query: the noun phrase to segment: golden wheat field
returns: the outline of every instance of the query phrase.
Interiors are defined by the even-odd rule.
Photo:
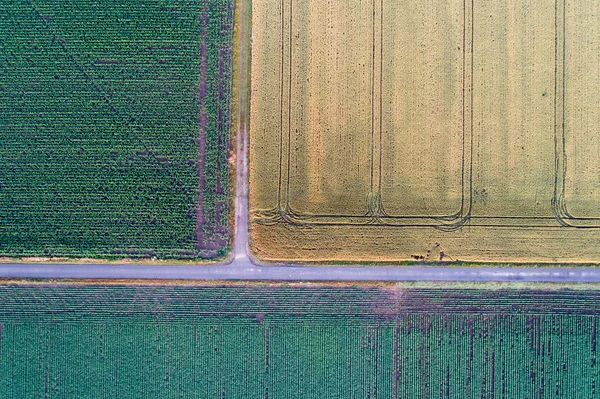
[[[383,0],[254,0],[253,7],[250,162],[251,247],[256,257],[264,261],[396,262],[410,260],[496,262],[600,262],[600,90],[600,0],[565,3],[561,0],[466,1],[462,0],[395,1]]]

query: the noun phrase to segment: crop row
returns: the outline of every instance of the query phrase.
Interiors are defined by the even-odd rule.
[[[465,290],[451,289],[406,289],[403,296],[407,302],[392,313],[377,314],[377,306],[390,297],[386,290],[349,288],[234,287],[158,287],[42,286],[0,286],[0,391],[11,397],[90,397],[95,396],[158,397],[381,398],[432,398],[567,397],[588,398],[597,397],[596,380],[600,368],[597,361],[598,311],[594,311],[596,291]],[[537,297],[546,297],[546,306],[525,308],[519,302],[520,296],[531,302]],[[480,311],[459,312],[464,302],[480,305]],[[427,306],[443,298],[455,304],[446,308]],[[515,304],[514,312],[503,311],[503,301]],[[572,303],[568,313],[560,307],[564,300]],[[269,290],[277,294],[264,298]],[[407,304],[420,297],[420,303]]]
[[[0,143],[0,256],[57,255],[101,257],[112,256],[207,257],[223,255],[229,244],[229,165],[233,22],[233,1],[172,2],[168,8],[158,1],[136,3],[126,0],[116,0],[109,4],[44,0],[32,2],[3,1],[0,5],[0,39],[3,57],[0,61]],[[207,84],[204,97],[198,96],[204,80]]]

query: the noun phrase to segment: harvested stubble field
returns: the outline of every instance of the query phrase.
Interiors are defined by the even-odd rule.
[[[225,256],[230,245],[230,202],[228,153],[230,149],[232,65],[234,2],[227,0],[188,1],[82,0],[2,0],[0,9],[0,256],[211,258]]]
[[[9,398],[118,398],[343,398],[597,398],[597,378],[600,368],[597,361],[600,293],[596,288],[581,290],[552,289],[480,288],[353,287],[297,286],[120,286],[36,284],[0,286],[0,393]]]
[[[383,0],[314,1],[257,0],[253,1],[253,30],[250,168],[251,248],[260,260],[393,262],[406,260],[600,263],[600,135],[599,86],[600,0],[485,1],[441,0],[400,2]]]

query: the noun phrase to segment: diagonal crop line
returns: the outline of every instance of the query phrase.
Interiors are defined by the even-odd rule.
[[[164,165],[169,165],[169,162],[163,162],[159,161],[157,156],[134,130],[128,121],[132,119],[132,117],[125,115],[117,109],[110,98],[100,86],[90,75],[85,67],[80,63],[76,59],[72,53],[68,48],[64,40],[59,39],[55,31],[34,5],[31,0],[26,0],[26,4],[32,9],[36,16],[59,44],[63,51],[84,77],[87,82],[93,87],[95,91],[107,105],[113,115],[119,119],[126,127],[131,136],[143,147],[144,151],[151,156],[154,161],[159,167],[158,169],[162,171],[177,184],[172,184],[177,187],[187,196],[190,203],[195,203],[194,195],[190,191],[185,189],[183,183]]]

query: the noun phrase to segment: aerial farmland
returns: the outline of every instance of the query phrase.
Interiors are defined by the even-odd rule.
[[[144,398],[419,399],[590,399],[599,397],[600,241],[600,107],[600,0],[565,1],[347,0],[0,0],[0,399]]]
[[[600,257],[598,219],[600,180],[598,170],[600,113],[598,109],[598,0],[570,3],[550,0],[541,2],[387,1],[332,1],[257,0],[253,2],[253,28],[250,171],[251,248],[256,257],[265,262],[381,262],[424,261],[564,263],[599,263]]]
[[[7,0],[0,3],[0,216],[0,257],[35,257],[201,259],[225,257],[230,250],[230,170],[234,2],[213,0],[204,2],[113,0],[109,1]]]
[[[549,286],[530,288],[501,285],[431,286],[390,285],[386,286],[218,285],[178,285],[14,284],[0,285],[0,391],[8,398],[90,398],[94,397],[167,398],[465,398],[596,398],[599,364],[597,360],[599,293],[597,287]]]
[[[600,40],[592,15],[599,5],[591,0],[581,4],[478,4],[458,1],[398,3],[388,1],[306,2],[286,0],[165,2],[156,0],[132,6],[130,0],[94,1],[10,1],[2,2],[0,80],[2,114],[0,158],[0,259],[64,259],[225,260],[231,259],[234,191],[245,201],[245,189],[232,189],[249,178],[249,212],[237,210],[250,223],[248,244],[254,261],[305,263],[491,262],[526,263],[597,263],[600,259],[597,199],[600,181],[596,172],[599,143],[595,131],[600,123],[596,103],[595,49]],[[242,80],[244,69],[251,63],[249,81]],[[249,140],[248,163],[243,149],[246,136]]]

